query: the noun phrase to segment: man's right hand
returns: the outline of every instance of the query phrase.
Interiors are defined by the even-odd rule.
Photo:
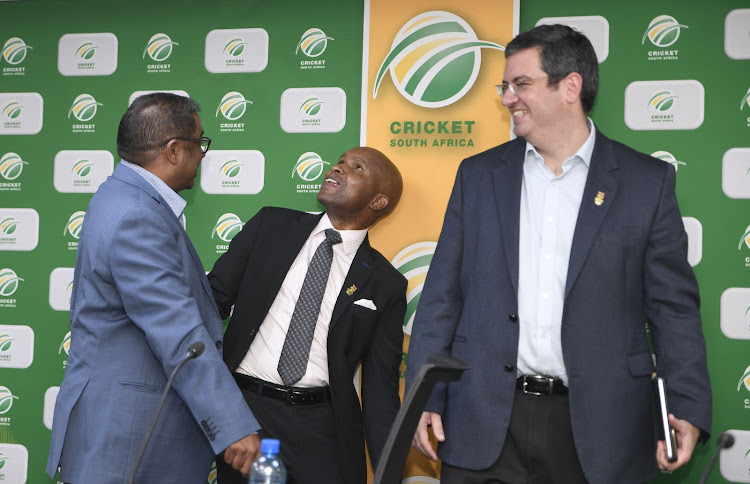
[[[235,469],[241,472],[244,477],[248,477],[252,465],[255,459],[260,456],[260,438],[256,433],[245,437],[229,446],[224,452],[224,460]]]
[[[445,439],[441,417],[438,413],[424,411],[420,419],[417,429],[413,438],[412,445],[419,452],[432,461],[438,461],[437,455],[431,444],[429,437],[428,427],[432,427],[433,433],[439,442],[443,442]]]

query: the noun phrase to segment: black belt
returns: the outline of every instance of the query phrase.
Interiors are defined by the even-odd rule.
[[[330,390],[328,386],[323,387],[305,388],[287,387],[268,382],[254,377],[235,372],[233,375],[238,385],[242,388],[275,399],[281,400],[290,405],[312,405],[326,402],[331,399]]]
[[[524,392],[524,393],[536,395],[568,395],[568,388],[566,387],[561,379],[548,377],[539,375],[524,375],[517,378],[516,387]]]

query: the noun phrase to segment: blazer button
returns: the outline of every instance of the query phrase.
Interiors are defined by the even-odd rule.
[[[220,340],[218,341],[216,341],[216,348],[220,350],[222,349],[223,345],[222,341]]]
[[[505,370],[508,372],[510,372],[514,370],[515,369],[514,365],[510,364],[506,364],[505,366]]]
[[[258,332],[256,331],[258,330],[254,329],[249,332],[250,336],[256,336],[254,335]]]
[[[515,322],[519,321],[518,320],[518,316],[516,314],[510,313],[508,316],[510,321]]]

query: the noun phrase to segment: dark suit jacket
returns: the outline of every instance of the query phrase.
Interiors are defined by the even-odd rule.
[[[586,477],[592,483],[644,482],[658,473],[655,458],[656,439],[650,377],[654,367],[644,326],[644,316],[650,320],[658,373],[666,379],[671,412],[706,432],[710,430],[711,396],[699,310],[698,286],[687,260],[687,239],[674,191],[675,171],[669,164],[639,153],[598,133],[581,204],[570,255],[561,330],[563,356],[569,379],[571,418],[576,448]],[[507,430],[514,396],[519,330],[525,315],[518,314],[519,222],[525,140],[517,139],[465,160],[460,166],[414,323],[408,359],[407,386],[430,353],[445,353],[465,361],[473,367],[458,382],[436,388],[426,410],[441,413],[447,437],[437,454],[449,464],[471,469],[488,468],[500,455]],[[599,191],[605,193],[602,205],[593,203]]]
[[[406,279],[365,239],[356,254],[333,311],[327,344],[330,388],[337,427],[340,459],[346,482],[366,482],[364,439],[366,434],[371,457],[376,464],[385,442],[391,425],[399,408],[399,369],[403,347],[403,319],[406,307]],[[315,215],[286,209],[266,207],[251,219],[232,241],[229,250],[216,263],[209,277],[222,317],[228,316],[231,305],[235,304],[234,313],[225,334],[224,358],[230,370],[234,371],[244,357],[276,296],[291,265],[322,215]],[[354,387],[353,378],[360,361],[362,365],[362,410]],[[371,299],[378,310],[373,310],[352,303],[360,299]],[[349,295],[346,290],[354,286],[356,290]]]

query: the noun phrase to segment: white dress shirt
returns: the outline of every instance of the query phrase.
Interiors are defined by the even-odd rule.
[[[595,142],[595,129],[592,121],[588,119],[590,134],[586,141],[572,157],[564,161],[561,175],[557,176],[544,164],[543,157],[527,142],[523,172],[523,180],[521,194],[519,240],[519,283],[518,297],[520,330],[517,365],[518,375],[533,375],[537,374],[561,378],[567,386],[567,374],[562,355],[561,329],[565,289],[572,241]]]
[[[325,230],[333,227],[328,217],[325,213],[306,241],[290,268],[272,305],[245,357],[240,364],[237,371],[269,382],[284,385],[277,368],[286,336],[300,291],[311,260],[317,248],[325,239]],[[343,243],[333,245],[333,259],[314,334],[306,374],[293,386],[300,387],[316,387],[328,385],[329,381],[327,354],[327,339],[332,313],[345,279],[355,255],[367,234],[366,230],[339,230]]]

